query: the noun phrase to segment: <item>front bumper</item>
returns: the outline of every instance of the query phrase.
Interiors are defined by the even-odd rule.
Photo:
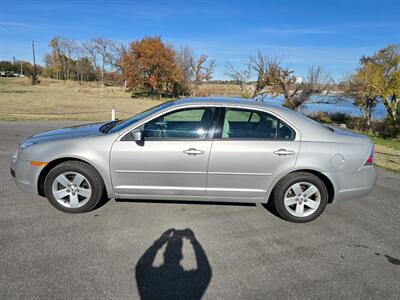
[[[375,185],[377,176],[376,171],[372,166],[365,166],[360,169],[356,172],[348,173],[342,173],[340,172],[327,174],[332,180],[335,186],[335,194],[334,201],[339,201],[351,199],[360,198],[365,196],[369,194]]]
[[[10,171],[12,178],[18,187],[23,191],[27,193],[34,194],[38,194],[37,185],[37,180],[42,169],[42,167],[37,167],[31,165],[30,161],[19,160],[16,156],[13,156],[10,162]]]

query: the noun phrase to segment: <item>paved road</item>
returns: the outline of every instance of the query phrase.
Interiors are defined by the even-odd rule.
[[[140,292],[144,299],[161,293],[171,296],[198,297],[203,294],[203,299],[244,299],[303,298],[400,299],[400,175],[380,171],[376,188],[369,197],[330,205],[320,219],[308,224],[294,224],[283,221],[261,206],[217,205],[170,203],[117,202],[113,199],[97,210],[83,215],[70,215],[54,210],[45,199],[24,194],[17,189],[10,179],[8,169],[8,160],[19,140],[38,131],[73,123],[32,122],[0,122],[0,299],[103,299],[137,299]],[[192,231],[179,231],[163,233],[169,229],[182,230],[186,228]],[[176,267],[183,254],[182,268]]]

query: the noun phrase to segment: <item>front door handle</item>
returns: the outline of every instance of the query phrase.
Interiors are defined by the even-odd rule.
[[[206,151],[196,149],[194,148],[190,148],[188,149],[183,151],[183,153],[187,154],[188,155],[198,155],[206,153],[204,152]]]
[[[295,154],[295,151],[292,150],[280,149],[272,152],[275,154],[281,156],[291,155]]]

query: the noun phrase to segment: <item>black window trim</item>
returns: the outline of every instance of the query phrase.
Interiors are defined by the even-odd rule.
[[[251,108],[236,106],[225,106],[220,108],[221,109],[217,123],[217,127],[215,130],[213,140],[224,141],[295,141],[297,134],[296,130],[291,126],[279,117],[264,110],[260,110]],[[275,134],[275,138],[256,138],[252,137],[246,138],[243,137],[239,138],[222,138],[222,132],[226,111],[226,109],[234,109],[248,111],[252,114],[252,113],[256,112],[260,112],[265,113],[277,119],[278,123],[277,125],[277,129]],[[280,124],[283,124],[290,128],[293,131],[294,135],[292,139],[286,139],[278,138]]]

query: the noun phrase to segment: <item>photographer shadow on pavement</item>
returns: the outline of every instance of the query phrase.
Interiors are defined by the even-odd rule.
[[[170,229],[165,232],[146,251],[139,260],[136,266],[136,280],[138,289],[141,299],[200,299],[209,285],[212,275],[212,270],[206,255],[202,247],[195,237],[193,231],[189,229],[181,230]],[[183,258],[183,247],[184,239],[189,240],[193,249],[197,266],[196,269],[187,271],[182,267],[180,263]],[[163,256],[164,260],[162,265],[157,267],[153,266],[158,252],[166,244]]]

